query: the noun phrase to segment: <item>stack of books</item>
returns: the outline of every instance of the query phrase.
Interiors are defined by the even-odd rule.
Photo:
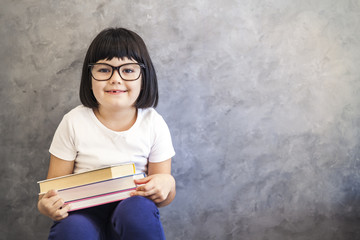
[[[52,189],[56,189],[58,191],[58,195],[65,201],[65,204],[71,204],[71,211],[87,208],[117,201],[130,197],[130,192],[134,191],[137,187],[133,179],[140,179],[145,177],[145,173],[135,174],[135,166],[133,162],[124,164],[101,168],[82,173],[72,174],[55,178],[44,180],[38,182],[40,189],[39,195],[42,195]]]

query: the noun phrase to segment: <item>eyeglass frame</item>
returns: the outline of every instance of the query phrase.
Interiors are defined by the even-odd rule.
[[[145,69],[146,68],[144,64],[140,63],[126,63],[116,67],[106,63],[92,63],[88,65],[90,74],[94,80],[99,81],[106,81],[110,80],[113,75],[116,69],[121,79],[125,81],[135,81],[139,79],[142,73],[142,71],[140,71],[138,78],[130,80],[125,79],[121,76],[120,69],[120,68],[124,66],[129,65],[135,64],[140,66],[141,69]],[[99,80],[94,77],[92,73],[92,67],[96,65],[100,65],[101,64],[106,65],[112,68],[112,72],[109,78],[105,80]]]

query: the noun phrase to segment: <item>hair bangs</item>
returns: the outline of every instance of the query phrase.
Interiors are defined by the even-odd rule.
[[[94,63],[100,60],[110,60],[114,58],[118,58],[122,59],[126,58],[130,59],[143,63],[143,60],[141,56],[141,50],[136,42],[136,39],[133,39],[130,35],[125,32],[112,32],[100,39],[95,39],[99,41],[94,41],[94,46],[92,54],[90,54],[90,62]]]

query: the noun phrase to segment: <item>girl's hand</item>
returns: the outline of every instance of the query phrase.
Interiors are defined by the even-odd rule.
[[[163,202],[167,199],[170,192],[174,189],[175,189],[175,180],[172,175],[168,174],[154,174],[142,179],[135,180],[135,183],[139,185],[134,192],[131,193],[131,196],[143,196],[148,198],[155,202],[157,204],[159,204]]]
[[[41,197],[41,195],[38,202],[38,208],[40,212],[41,213],[46,216],[47,216],[56,221],[58,221],[67,217],[68,216],[68,212],[70,208],[70,205],[64,205],[64,201],[58,195],[56,191],[57,190],[49,190],[48,192]]]

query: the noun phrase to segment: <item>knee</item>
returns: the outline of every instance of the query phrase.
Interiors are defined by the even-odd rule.
[[[136,211],[142,212],[146,213],[145,212],[157,211],[158,210],[154,202],[151,200],[147,198],[140,196],[133,196],[135,197],[131,197],[124,200],[119,204],[122,209],[125,210],[131,210],[131,212]]]
[[[91,223],[87,217],[79,214],[70,214],[68,217],[56,223],[59,227],[71,229],[72,228],[79,228],[77,227],[82,226],[86,227],[87,225],[91,225]]]
[[[99,230],[97,226],[89,219],[86,216],[78,214],[70,214],[68,217],[60,221],[55,222],[50,231],[49,239],[96,239],[99,234]]]
[[[154,202],[144,197],[139,196],[135,196],[126,199],[120,202],[118,206],[114,212],[112,220],[114,226],[120,224],[124,227],[138,228],[140,229],[150,223],[156,222],[160,221],[159,211]]]

